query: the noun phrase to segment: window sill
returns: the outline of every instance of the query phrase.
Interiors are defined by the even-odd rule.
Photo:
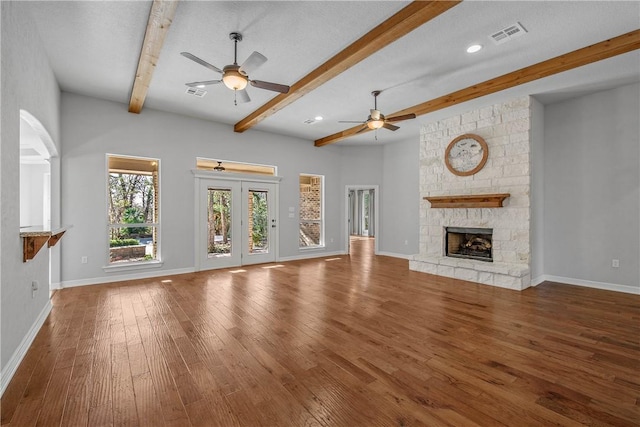
[[[145,270],[150,269],[159,268],[163,266],[163,261],[144,261],[142,262],[137,262],[128,264],[120,265],[110,265],[102,267],[104,272],[109,273],[127,271]]]
[[[319,245],[317,246],[299,247],[299,250],[302,251],[321,250],[325,249],[325,245]]]

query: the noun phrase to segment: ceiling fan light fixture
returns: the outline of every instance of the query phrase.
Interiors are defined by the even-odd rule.
[[[222,79],[225,86],[232,90],[242,90],[246,88],[248,81],[246,77],[241,74],[238,70],[225,70],[224,75]]]
[[[367,122],[367,127],[369,127],[369,129],[375,130],[381,128],[384,124],[384,120],[380,119],[376,120],[371,120]]]

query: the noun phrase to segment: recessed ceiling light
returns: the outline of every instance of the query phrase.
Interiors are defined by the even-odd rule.
[[[314,119],[317,121],[319,121],[323,120],[323,117],[318,115],[318,117],[317,115]]]
[[[468,52],[466,53],[473,53],[477,52],[482,49],[482,45],[476,44],[469,46],[466,51]]]

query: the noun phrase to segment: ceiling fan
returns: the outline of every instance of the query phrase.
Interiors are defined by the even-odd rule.
[[[372,94],[374,97],[374,109],[370,109],[370,114],[366,121],[340,121],[340,123],[362,123],[363,127],[356,133],[359,133],[368,129],[375,130],[383,128],[395,131],[400,128],[390,123],[416,118],[416,114],[412,113],[391,117],[385,117],[377,108],[377,97],[382,91],[373,91]]]
[[[273,91],[281,93],[288,93],[291,87],[285,85],[257,80],[250,79],[249,74],[267,61],[266,57],[255,50],[245,61],[241,66],[237,65],[237,43],[243,39],[241,34],[237,32],[233,32],[229,34],[230,39],[234,41],[234,64],[224,66],[222,70],[188,52],[181,52],[181,55],[215,72],[222,74],[221,80],[214,80],[185,83],[189,87],[197,87],[201,88],[208,85],[223,83],[227,87],[235,92],[236,95],[240,94],[240,102],[249,102],[250,98],[245,88],[249,84],[254,87]],[[237,99],[235,103],[237,106]]]

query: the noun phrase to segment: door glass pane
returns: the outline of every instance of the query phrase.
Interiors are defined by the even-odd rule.
[[[215,257],[230,256],[232,247],[231,225],[232,219],[231,205],[232,197],[231,189],[208,188],[208,206],[207,210],[208,214],[208,258]]]
[[[268,237],[269,229],[268,196],[268,191],[249,190],[248,195],[248,208],[249,216],[248,220],[249,240],[249,252],[254,254],[257,253],[269,253],[269,241]]]

